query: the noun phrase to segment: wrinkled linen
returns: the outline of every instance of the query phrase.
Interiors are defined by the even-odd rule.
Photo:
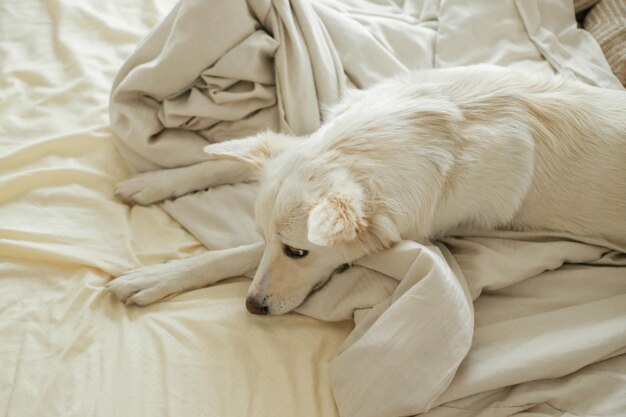
[[[358,266],[335,278],[298,310],[302,313],[325,320],[353,319],[356,325],[327,369],[340,416],[484,416],[626,415],[626,404],[626,257],[623,249],[608,242],[563,235],[495,232],[475,236],[459,234],[431,246],[408,241],[361,261]],[[337,101],[348,88],[363,88],[387,77],[414,69],[446,67],[485,62],[559,73],[604,88],[621,88],[591,36],[576,27],[572,5],[565,1],[404,1],[326,0],[204,1],[191,0],[180,2],[122,67],[112,93],[111,118],[124,157],[135,171],[184,165],[202,161],[202,146],[270,128],[305,135],[320,126],[324,107]],[[209,190],[161,205],[211,250],[256,241],[251,211],[255,187],[238,185]]]
[[[337,415],[325,366],[335,355],[352,326],[350,322],[330,323],[296,315],[259,320],[245,311],[245,295],[250,280],[240,278],[194,292],[145,308],[126,307],[102,287],[126,269],[188,256],[207,249],[158,206],[130,208],[113,198],[113,185],[130,174],[116,148],[108,117],[109,92],[116,72],[150,29],[175,5],[172,0],[114,0],[103,2],[59,0],[29,1],[0,0],[0,415],[7,417],[82,417],[297,416],[305,409],[310,415],[331,416]]]

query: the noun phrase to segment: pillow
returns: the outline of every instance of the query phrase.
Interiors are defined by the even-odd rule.
[[[574,0],[574,6],[576,13],[583,11],[590,8],[591,7],[600,1],[601,0]]]
[[[624,86],[626,86],[626,2],[623,0],[602,0],[594,7],[589,12],[585,18],[583,26],[596,40],[599,44],[613,72]]]

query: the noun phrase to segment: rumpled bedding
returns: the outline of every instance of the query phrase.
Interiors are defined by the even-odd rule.
[[[420,414],[427,416],[591,415],[626,416],[626,254],[614,243],[558,234],[496,232],[473,235],[460,233],[431,245],[407,242],[358,262],[358,266],[335,278],[297,311],[324,320],[354,319],[355,327],[328,368],[333,394],[341,417],[400,416]],[[123,156],[135,171],[190,164],[203,160],[201,149],[208,142],[224,141],[268,128],[304,135],[320,126],[324,107],[337,101],[349,88],[363,88],[390,76],[415,69],[447,67],[485,62],[559,73],[604,88],[622,88],[609,69],[600,50],[589,34],[576,27],[572,4],[565,1],[418,1],[242,0],[226,2],[189,0],[180,2],[122,67],[112,91],[111,119]],[[255,189],[248,184],[218,188],[161,205],[211,250],[256,241],[251,219],[232,215],[232,208],[251,207]]]
[[[127,58],[115,80],[111,101],[111,122],[120,153],[133,172],[200,162],[204,144],[246,135],[267,127],[304,135],[320,125],[324,106],[334,103],[349,88],[363,88],[386,77],[411,69],[454,66],[485,62],[561,73],[604,88],[620,88],[592,37],[576,28],[570,2],[522,0],[488,1],[298,1],[188,0],[178,3],[128,57],[136,43],[172,3],[149,1],[139,6],[119,0],[96,6],[60,0],[37,4],[4,1],[1,11],[2,92],[2,203],[0,210],[0,341],[0,405],[8,416],[70,415],[379,416],[623,416],[626,412],[626,250],[615,243],[553,233],[492,232],[475,235],[459,232],[430,246],[408,241],[366,259],[325,286],[294,314],[283,317],[252,317],[242,308],[247,281],[237,279],[175,297],[146,308],[126,308],[101,289],[106,281],[129,267],[187,256],[202,250],[196,238],[210,250],[256,242],[252,214],[255,189],[251,184],[219,187],[160,205],[176,222],[159,208],[125,207],[112,199],[112,184],[128,174],[114,149],[105,114],[107,89],[122,59]]]
[[[189,293],[147,308],[128,308],[105,290],[102,285],[129,268],[185,257],[207,249],[159,207],[128,207],[113,198],[113,185],[130,174],[116,148],[108,116],[109,92],[116,73],[141,40],[175,4],[170,0],[114,0],[103,2],[61,0],[29,1],[0,0],[0,415],[7,417],[82,417],[297,416],[304,410],[311,415],[332,416],[337,414],[324,365],[333,358],[352,326],[350,322],[329,323],[298,315],[260,320],[246,312],[244,302],[249,280],[241,278]]]

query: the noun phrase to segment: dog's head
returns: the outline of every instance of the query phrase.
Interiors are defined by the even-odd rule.
[[[249,311],[256,314],[284,314],[299,306],[309,294],[324,285],[335,272],[344,270],[349,263],[366,254],[371,248],[372,237],[370,228],[371,206],[363,186],[356,181],[350,173],[333,160],[332,154],[311,152],[309,146],[315,139],[290,137],[282,134],[265,133],[258,136],[206,146],[205,151],[211,159],[230,159],[246,164],[258,173],[259,187],[255,210],[257,228],[266,243],[262,259],[249,290],[246,304]]]

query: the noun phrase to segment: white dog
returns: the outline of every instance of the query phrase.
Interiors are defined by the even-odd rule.
[[[260,183],[256,206],[256,223],[265,243],[228,250],[208,252],[192,258],[137,269],[112,281],[107,287],[123,301],[142,306],[174,293],[208,285],[218,280],[257,269],[245,303],[250,312],[258,314],[282,314],[293,310],[339,269],[363,256],[389,247],[402,239],[421,240],[436,237],[458,227],[478,229],[551,230],[626,242],[626,93],[593,87],[557,77],[480,64],[472,67],[414,72],[350,94],[332,109],[324,125],[308,137],[294,137],[270,132],[205,147],[209,160],[194,166],[142,174],[118,184],[117,195],[131,203],[148,204],[208,187],[255,179]]]

